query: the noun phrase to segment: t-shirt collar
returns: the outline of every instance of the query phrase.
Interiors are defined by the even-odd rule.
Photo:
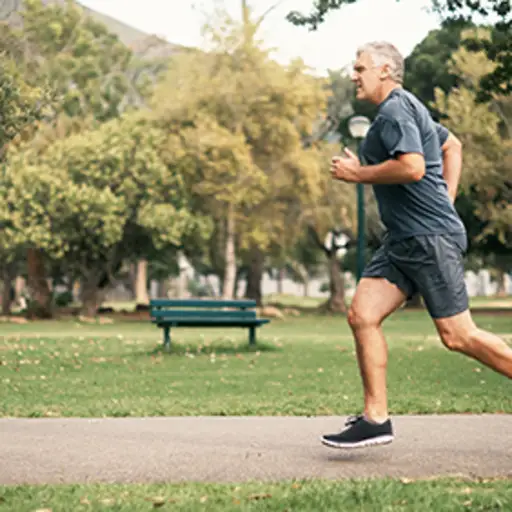
[[[400,86],[392,90],[379,106],[379,109],[383,107],[391,98],[399,94],[401,90]]]

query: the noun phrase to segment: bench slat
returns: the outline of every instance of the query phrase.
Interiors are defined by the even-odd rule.
[[[150,307],[185,307],[208,308],[220,308],[224,307],[243,308],[256,308],[256,301],[252,300],[216,300],[206,299],[202,300],[194,299],[152,299],[150,302]]]
[[[224,318],[242,319],[246,318],[247,319],[256,318],[256,311],[244,311],[236,310],[238,311],[216,310],[193,310],[171,309],[167,310],[163,309],[156,309],[151,311],[151,316],[157,318],[170,318],[181,317],[179,318],[192,317],[205,318],[212,319],[221,317]]]
[[[184,318],[161,319],[154,321],[160,326],[166,326],[164,325],[172,326],[175,324],[182,326],[205,326],[203,325],[212,326],[238,326],[242,327],[262,325],[269,322],[269,319],[244,319],[222,318],[198,318],[182,317]]]

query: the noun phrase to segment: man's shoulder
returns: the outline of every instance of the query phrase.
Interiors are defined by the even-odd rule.
[[[395,90],[389,98],[381,107],[379,110],[379,116],[383,119],[394,119],[406,116],[406,117],[411,116],[415,117],[419,116],[430,115],[424,104],[411,92],[405,89],[401,88]]]

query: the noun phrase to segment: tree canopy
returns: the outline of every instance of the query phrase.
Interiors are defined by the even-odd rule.
[[[512,6],[510,0],[432,0],[432,7],[445,19],[457,20],[467,22],[479,18],[488,19],[492,17],[496,19],[495,28],[491,37],[483,40],[470,36],[463,43],[470,49],[476,51],[482,50],[496,65],[492,71],[482,76],[480,83],[481,87],[478,97],[481,101],[493,93],[510,94],[512,90],[512,39],[511,35],[512,23]],[[307,27],[315,31],[324,21],[329,12],[357,2],[357,0],[316,0],[313,4],[311,12],[307,14],[303,14],[297,11],[291,11],[286,18],[293,24]],[[404,2],[409,0],[396,0]]]

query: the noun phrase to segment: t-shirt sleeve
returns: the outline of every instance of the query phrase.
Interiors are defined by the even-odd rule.
[[[446,141],[449,135],[449,130],[440,124],[436,122],[434,124],[439,140],[441,148],[442,147]]]
[[[415,153],[424,154],[423,146],[419,129],[413,119],[397,119],[384,117],[381,121],[381,128],[380,133],[382,143],[391,158],[399,154],[410,153]]]

